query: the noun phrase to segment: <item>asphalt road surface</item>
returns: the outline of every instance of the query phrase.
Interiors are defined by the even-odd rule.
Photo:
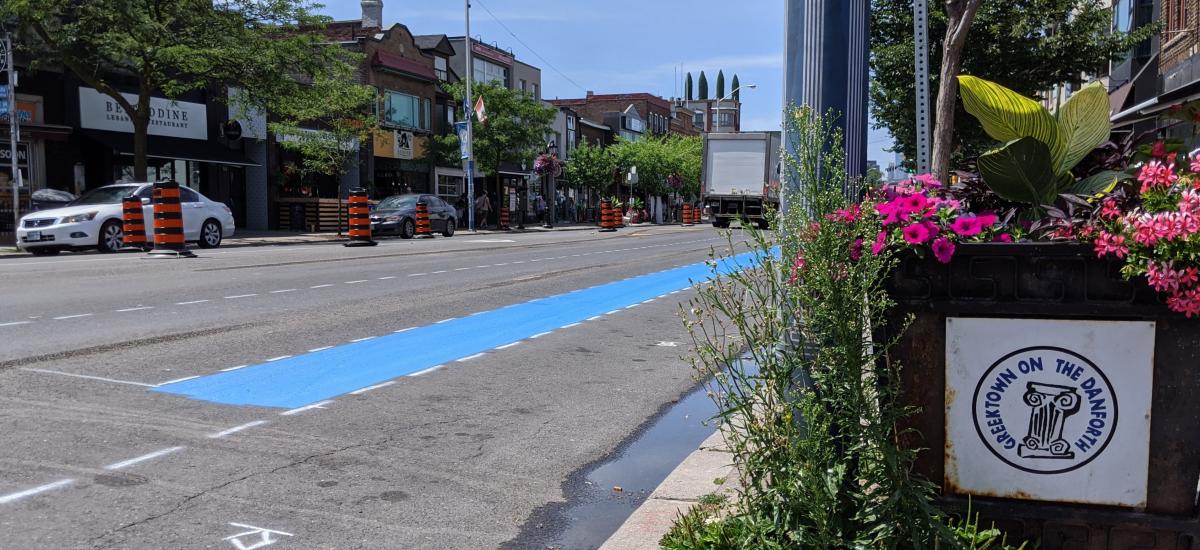
[[[725,243],[711,228],[668,227],[604,233],[580,231],[385,241],[375,248],[305,245],[202,251],[196,260],[145,260],[136,255],[86,255],[0,259],[0,548],[494,548],[515,537],[534,509],[563,500],[563,483],[574,471],[608,454],[662,407],[694,386],[678,308],[692,296],[688,279],[703,278],[710,249]]]

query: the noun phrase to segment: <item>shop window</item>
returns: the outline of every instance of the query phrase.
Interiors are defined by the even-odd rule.
[[[388,123],[407,128],[421,128],[420,97],[389,91],[385,95],[385,105],[384,120]]]
[[[460,189],[462,185],[464,178],[460,176],[455,176],[440,174],[437,178],[437,187],[436,191],[438,196],[443,198],[452,204],[457,201],[457,198],[461,193]]]

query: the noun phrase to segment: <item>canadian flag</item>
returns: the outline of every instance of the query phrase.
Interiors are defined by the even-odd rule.
[[[480,123],[484,123],[487,121],[487,117],[485,109],[485,105],[483,96],[481,95],[476,101],[474,106],[474,110],[476,118]]]

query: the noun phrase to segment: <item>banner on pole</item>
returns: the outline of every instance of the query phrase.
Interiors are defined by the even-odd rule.
[[[468,123],[464,121],[465,122],[456,122],[455,125],[456,132],[459,138],[461,158],[466,160],[469,156],[468,151]]]

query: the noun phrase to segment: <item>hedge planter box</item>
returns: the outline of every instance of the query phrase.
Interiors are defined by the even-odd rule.
[[[887,283],[895,302],[893,328],[911,313],[915,319],[892,353],[904,364],[905,401],[922,409],[908,426],[916,430],[904,444],[923,449],[915,465],[918,473],[940,485],[943,504],[954,510],[968,505],[1009,534],[1009,539],[1038,541],[1043,549],[1200,549],[1200,518],[1196,505],[1200,463],[1200,322],[1172,313],[1143,281],[1124,282],[1119,275],[1120,262],[1097,259],[1090,246],[1065,244],[980,244],[960,246],[950,265],[908,254]]]

